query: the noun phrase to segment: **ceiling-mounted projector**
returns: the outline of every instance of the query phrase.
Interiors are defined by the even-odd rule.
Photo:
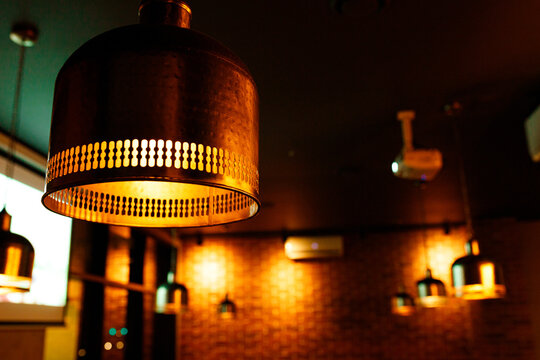
[[[398,111],[397,118],[402,123],[403,149],[392,164],[392,172],[398,177],[412,180],[429,181],[433,179],[441,169],[443,164],[441,151],[434,149],[415,149],[413,145],[412,125],[410,124],[415,117],[415,112],[411,110],[406,111]]]

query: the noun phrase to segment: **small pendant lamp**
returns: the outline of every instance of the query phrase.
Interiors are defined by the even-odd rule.
[[[219,317],[224,320],[231,319],[235,317],[236,311],[236,305],[229,299],[228,294],[228,292],[225,296],[224,300],[220,302],[217,309]]]
[[[219,225],[249,218],[259,212],[258,136],[258,97],[255,83],[247,68],[238,57],[218,42],[200,33],[190,30],[191,8],[182,0],[143,0],[139,7],[140,24],[115,29],[93,38],[76,51],[66,62],[58,74],[55,87],[45,194],[42,199],[44,206],[57,213],[79,219],[116,225],[150,227],[185,227]]]
[[[468,300],[475,300],[501,298],[505,297],[506,291],[501,268],[497,263],[490,259],[480,255],[479,246],[477,240],[471,239],[466,244],[466,251],[467,255],[456,260],[452,265],[452,272],[453,284],[456,296]]]
[[[466,223],[466,229],[470,240],[466,244],[466,256],[459,258],[453,263],[451,268],[453,285],[455,290],[455,296],[461,298],[468,300],[476,300],[502,298],[506,295],[506,287],[504,283],[502,268],[494,261],[480,254],[478,242],[475,237],[470,206],[462,149],[461,139],[456,120],[454,121],[453,126],[459,164],[459,169],[460,183]],[[447,112],[449,115],[460,114],[462,109],[461,105],[456,102],[449,106]]]
[[[158,286],[156,293],[156,313],[165,314],[178,314],[187,311],[188,301],[188,289],[182,284],[176,282],[177,262],[177,255],[178,251],[176,247],[171,247],[171,263],[166,282]]]
[[[401,285],[398,292],[392,296],[391,303],[392,309],[392,313],[396,315],[405,316],[409,316],[413,314],[416,310],[414,301],[413,297],[408,294],[405,289],[404,285]]]
[[[0,213],[0,294],[12,292],[26,292],[30,290],[32,277],[34,258],[34,249],[32,245],[25,237],[11,232],[11,217],[5,207]],[[10,143],[8,149],[8,158],[6,164],[6,175],[8,179],[13,178],[14,166],[15,137],[19,117],[18,116],[19,104],[22,85],[22,78],[26,48],[34,45],[37,40],[38,32],[34,26],[26,23],[17,23],[12,28],[10,35],[10,39],[16,44],[20,46],[20,53],[15,93],[12,113],[10,135]],[[6,195],[8,190],[8,186],[6,186]]]
[[[431,271],[429,268],[426,271],[426,277],[423,279],[417,282],[417,286],[419,299],[419,302],[421,306],[430,308],[442,306],[446,304],[447,298],[445,287],[443,281],[433,278]]]

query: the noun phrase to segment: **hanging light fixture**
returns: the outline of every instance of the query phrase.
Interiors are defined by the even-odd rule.
[[[417,286],[420,305],[424,307],[438,307],[442,306],[446,303],[447,299],[446,290],[444,284],[441,280],[436,279],[432,277],[431,269],[428,268],[426,271],[426,277],[423,279],[417,282]]]
[[[405,289],[404,285],[400,285],[399,291],[393,295],[391,300],[392,312],[394,315],[408,316],[412,315],[416,310],[414,301],[413,297],[408,294]]]
[[[456,121],[453,121],[453,126],[459,164],[459,168],[460,186],[462,194],[467,233],[469,240],[466,244],[466,256],[459,258],[453,263],[451,268],[453,285],[455,290],[455,296],[468,300],[475,300],[501,298],[505,296],[506,292],[506,287],[504,283],[502,268],[494,261],[480,254],[478,242],[475,237],[473,225],[463,157],[461,140]],[[447,106],[445,110],[448,115],[456,115],[461,113],[462,107],[457,101],[452,104]]]
[[[166,282],[162,284],[157,288],[156,295],[156,313],[165,314],[177,314],[187,310],[188,300],[188,290],[184,285],[176,282],[177,264],[178,249],[174,245],[171,249],[171,263]]]
[[[65,63],[56,80],[45,193],[42,199],[44,205],[52,211],[75,218],[117,225],[157,227],[183,227],[217,225],[246,219],[255,215],[260,207],[258,190],[258,97],[255,84],[245,65],[229,50],[211,38],[189,29],[191,14],[189,6],[181,0],[142,0],[139,9],[140,24],[119,28],[99,35],[82,46]]]
[[[433,278],[431,270],[429,266],[429,261],[426,230],[425,227],[422,231],[424,257],[426,268],[426,277],[417,282],[418,299],[421,306],[430,308],[444,306],[447,300],[446,290],[443,282],[439,279]],[[422,220],[425,226],[426,223],[425,201],[422,196],[421,203]],[[422,192],[424,183],[419,188]]]
[[[467,300],[475,300],[495,298],[501,298],[505,296],[506,292],[501,267],[497,263],[490,259],[480,255],[479,246],[477,240],[471,239],[466,244],[466,251],[467,255],[457,259],[452,265],[452,276],[456,297],[460,297]]]
[[[225,320],[234,318],[234,317],[236,313],[236,305],[229,299],[228,294],[227,292],[224,299],[218,306],[218,314],[220,318]]]
[[[30,290],[31,284],[34,259],[34,249],[31,243],[24,237],[10,231],[11,223],[11,217],[5,207],[0,213],[0,294],[12,292],[26,292]],[[20,51],[16,85],[12,113],[10,128],[10,139],[8,149],[8,158],[6,162],[5,174],[8,182],[13,177],[14,171],[15,137],[19,118],[18,113],[21,93],[24,62],[26,48],[34,45],[37,40],[38,32],[35,26],[25,23],[17,23],[12,28],[10,35],[10,39],[15,43],[20,46]],[[7,198],[8,186],[6,185],[4,190]]]

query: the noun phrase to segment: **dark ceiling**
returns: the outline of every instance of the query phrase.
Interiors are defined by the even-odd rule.
[[[260,162],[262,211],[255,219],[232,225],[204,230],[208,232],[355,228],[422,223],[420,190],[411,182],[393,177],[389,166],[401,147],[400,127],[394,116],[397,110],[411,108],[418,112],[414,125],[416,144],[441,149],[445,162],[444,170],[424,191],[428,223],[458,222],[463,220],[455,142],[452,136],[452,123],[458,121],[463,138],[465,162],[475,217],[516,216],[522,218],[538,217],[540,213],[540,169],[528,157],[522,122],[539,103],[540,57],[540,2],[535,0],[422,1],[406,0],[345,0],[341,14],[330,6],[339,0],[240,1],[192,0],[193,28],[217,39],[237,53],[249,67],[258,85],[260,100]],[[11,24],[19,19],[34,22],[40,28],[40,38],[36,46],[28,51],[24,77],[19,138],[43,154],[47,153],[52,97],[56,74],[69,55],[86,40],[109,29],[137,22],[137,0],[3,0],[0,6],[0,82],[0,127],[7,130],[12,104],[19,49],[8,39]],[[461,101],[465,110],[459,118],[448,118],[441,110],[444,104],[453,100]]]

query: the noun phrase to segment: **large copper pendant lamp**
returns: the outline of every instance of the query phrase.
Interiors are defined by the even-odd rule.
[[[32,277],[34,258],[34,249],[32,245],[25,237],[11,232],[11,217],[5,207],[0,213],[0,294],[12,292],[26,292],[30,290]],[[15,43],[20,46],[20,52],[16,85],[10,129],[10,143],[8,149],[8,156],[5,173],[8,179],[13,178],[14,170],[15,136],[19,118],[18,114],[20,98],[22,86],[22,80],[26,48],[34,45],[37,40],[38,32],[34,26],[26,23],[18,23],[13,26],[10,35],[10,39]],[[7,196],[9,186],[7,184],[4,190]]]
[[[467,233],[469,240],[466,245],[466,256],[459,258],[453,263],[451,268],[453,285],[455,292],[455,296],[468,300],[476,300],[500,298],[504,297],[506,293],[506,287],[504,283],[502,269],[495,261],[481,255],[479,249],[478,242],[475,237],[466,178],[460,133],[456,122],[454,120],[453,126],[459,164],[460,185],[462,194]],[[447,111],[450,115],[452,110],[456,109],[461,110],[461,105],[457,103],[450,105]]]
[[[139,9],[140,24],[114,29],[96,37],[79,48],[66,62],[58,75],[55,88],[45,195],[41,201],[52,211],[75,218],[104,223],[131,226],[164,227],[183,227],[217,225],[246,219],[256,214],[260,206],[258,196],[258,97],[255,84],[245,65],[229,50],[211,38],[189,29],[191,10],[185,2],[178,0],[142,0]]]

